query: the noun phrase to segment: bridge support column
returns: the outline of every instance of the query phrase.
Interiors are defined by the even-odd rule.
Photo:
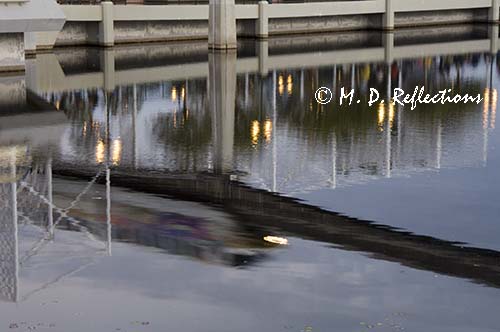
[[[99,23],[98,40],[99,45],[104,46],[114,46],[114,26],[113,19],[114,21],[113,7],[113,3],[109,1],[105,1],[101,3],[102,13],[102,21]]]
[[[267,1],[259,1],[258,6],[258,16],[256,30],[256,37],[261,38],[267,38],[268,36],[268,7],[269,5]]]
[[[393,4],[394,0],[385,0],[385,12],[383,16],[382,29],[385,30],[394,30],[394,26],[395,16]]]
[[[232,172],[233,164],[234,129],[235,113],[236,83],[236,51],[230,51],[228,52],[209,52],[209,91],[210,105],[213,116],[212,121],[213,126],[212,129],[214,152],[214,169],[216,173],[221,174]]]
[[[235,0],[210,0],[209,5],[209,49],[236,49],[237,45],[236,38]]]
[[[489,21],[493,23],[498,23],[500,19],[500,1],[498,0],[491,0],[492,4],[491,3],[491,7],[489,10]]]

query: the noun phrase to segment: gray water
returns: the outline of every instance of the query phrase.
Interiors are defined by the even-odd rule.
[[[500,231],[498,198],[500,194],[500,134],[495,127],[500,67],[496,55],[487,51],[489,42],[485,26],[400,31],[395,35],[396,47],[389,53],[382,45],[386,36],[374,33],[349,33],[241,42],[237,53],[207,53],[205,42],[120,46],[108,51],[96,48],[57,49],[27,60],[26,76],[0,77],[0,209],[0,331],[243,331],[500,331],[497,315],[500,304]],[[366,103],[369,88],[377,88],[384,97],[396,86],[410,92],[418,85],[435,92],[447,88],[462,94],[479,94],[486,100],[479,105],[418,105],[416,110],[379,103],[369,108]],[[338,94],[341,87],[357,89],[362,102],[347,106],[336,103],[320,106],[314,99],[315,90],[324,85]]]

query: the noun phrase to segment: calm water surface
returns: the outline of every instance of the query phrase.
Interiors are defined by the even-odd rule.
[[[500,65],[489,49],[487,27],[465,26],[453,28],[397,32],[393,49],[386,48],[387,35],[355,33],[242,42],[237,53],[207,53],[205,42],[120,47],[110,50],[91,48],[61,49],[29,59],[25,77],[0,77],[0,331],[351,331],[499,331],[500,283],[500,174],[500,133],[495,129]],[[396,86],[412,92],[416,85],[425,85],[430,92],[449,88],[458,93],[479,94],[486,100],[480,105],[419,105],[416,110],[383,104],[366,106],[368,88],[377,88],[385,99]],[[334,103],[322,106],[313,99],[317,87],[327,86],[338,94],[341,87],[355,88],[363,102],[349,106]]]

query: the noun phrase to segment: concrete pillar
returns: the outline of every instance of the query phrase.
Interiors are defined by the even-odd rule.
[[[259,1],[258,6],[258,16],[256,30],[256,37],[261,38],[267,38],[268,36],[268,7],[269,5],[267,1]]]
[[[25,69],[24,33],[0,33],[0,72],[24,71]]]
[[[259,73],[263,76],[267,76],[268,72],[268,41],[266,40],[260,40],[256,42],[259,68]]]
[[[209,48],[214,49],[236,49],[237,45],[236,38],[235,0],[210,0],[209,5]]]
[[[113,3],[109,1],[101,2],[102,14],[102,20],[99,24],[98,39],[99,45],[104,46],[114,46],[114,26],[113,19],[114,21],[113,7]]]
[[[492,4],[491,3],[491,7],[489,10],[489,21],[492,22],[497,23],[500,19],[500,7],[499,5],[500,1],[498,0],[491,0]]]
[[[226,52],[209,52],[209,93],[210,105],[213,116],[212,122],[213,126],[212,130],[214,151],[214,169],[216,173],[221,174],[232,172],[233,164],[234,129],[235,115],[236,83],[236,51],[230,51]]]
[[[385,12],[383,16],[382,29],[385,30],[393,30],[394,28],[395,15],[393,6],[394,0],[385,0]]]

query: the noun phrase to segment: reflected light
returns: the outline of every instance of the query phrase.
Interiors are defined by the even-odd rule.
[[[290,75],[288,75],[287,80],[287,93],[290,94],[291,94],[293,89],[293,85],[292,76]]]
[[[262,238],[264,239],[263,240],[267,242],[274,243],[272,244],[286,245],[288,244],[288,240],[285,238],[274,236],[266,236]]]
[[[270,142],[271,140],[272,133],[273,127],[272,121],[268,119],[267,119],[264,124],[264,137],[266,141],[266,142]]]
[[[122,150],[122,143],[121,139],[117,138],[119,139],[115,139],[112,144],[112,161],[114,165],[118,165],[119,164],[121,160]]]
[[[105,160],[105,145],[103,141],[101,140],[99,140],[96,146],[95,157],[95,159],[97,163],[103,163]]]
[[[483,113],[483,129],[487,129],[488,127],[488,120],[490,101],[490,90],[489,88],[485,88],[484,94]]]
[[[390,102],[388,106],[388,108],[389,124],[390,128],[392,128],[394,119],[395,112],[394,111],[394,106],[393,102]]]
[[[252,144],[255,145],[258,143],[259,136],[260,132],[260,125],[259,121],[255,120],[252,122],[251,131],[251,136]]]
[[[385,117],[385,105],[381,103],[380,103],[378,107],[378,125],[380,128],[382,132],[383,130],[383,124]]]
[[[181,89],[181,99],[184,100],[185,96],[185,89],[183,86]]]
[[[173,86],[171,92],[171,99],[172,101],[176,101],[177,99],[177,90],[175,86]]]

